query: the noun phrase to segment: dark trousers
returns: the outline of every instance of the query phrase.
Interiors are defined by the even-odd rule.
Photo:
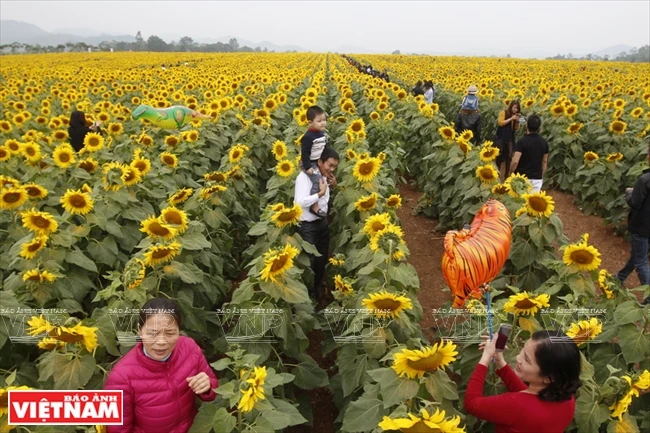
[[[310,254],[309,256],[311,267],[314,273],[314,281],[313,286],[309,288],[309,294],[312,299],[317,300],[320,295],[320,287],[325,271],[326,264],[328,260],[329,234],[329,228],[327,220],[324,218],[313,222],[301,221],[297,230],[303,240],[310,243],[315,246],[317,250],[321,255],[320,258]]]
[[[625,281],[630,274],[636,269],[640,282],[643,285],[650,284],[650,266],[648,261],[648,257],[650,238],[630,233],[631,255],[623,269],[618,272],[617,277],[621,282]],[[650,295],[646,300],[646,302],[650,302]]]

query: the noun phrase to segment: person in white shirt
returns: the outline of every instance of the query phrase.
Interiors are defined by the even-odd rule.
[[[302,208],[302,213],[299,226],[297,231],[304,241],[313,244],[321,255],[319,258],[309,254],[311,267],[314,273],[314,283],[309,289],[310,297],[314,300],[318,300],[320,293],[320,284],[324,274],[326,264],[328,259],[329,233],[328,219],[319,217],[310,211],[310,207],[317,202],[320,210],[327,214],[330,194],[330,187],[336,186],[336,180],[334,174],[339,162],[339,154],[331,148],[325,148],[317,163],[320,174],[319,190],[316,194],[311,193],[313,183],[308,175],[302,170],[297,177],[294,196],[294,202]]]

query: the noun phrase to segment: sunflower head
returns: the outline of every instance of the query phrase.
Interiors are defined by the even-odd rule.
[[[84,144],[84,149],[89,152],[95,152],[101,150],[104,146],[105,142],[103,136],[98,133],[91,132],[86,134],[83,142]]]
[[[422,378],[426,372],[431,372],[442,369],[456,360],[457,350],[457,346],[450,341],[442,341],[429,347],[424,347],[418,350],[403,349],[393,355],[393,361],[392,369],[401,377],[407,376],[409,379]]]
[[[160,161],[165,165],[171,168],[176,168],[178,165],[178,157],[175,155],[169,152],[162,152],[160,155]]]
[[[367,218],[364,225],[363,232],[367,234],[371,238],[379,232],[391,225],[391,220],[390,215],[386,213],[372,215]]]
[[[271,249],[264,254],[264,266],[260,274],[263,281],[270,281],[275,283],[279,282],[280,277],[293,266],[293,260],[299,253],[298,249],[287,243],[283,249]]]
[[[490,164],[486,165],[480,166],[476,169],[475,175],[483,183],[487,184],[491,184],[497,181],[499,177],[498,173],[494,167]]]
[[[155,245],[150,247],[144,255],[144,262],[146,266],[154,266],[158,264],[167,262],[172,260],[176,256],[180,253],[181,247],[180,243],[176,242],[172,242],[171,244],[165,245]]]
[[[577,271],[591,271],[597,269],[601,263],[600,253],[596,248],[588,244],[589,234],[584,234],[579,242],[574,244],[570,244],[564,247],[563,258],[564,263],[572,270]]]
[[[371,182],[376,176],[379,172],[381,166],[381,162],[378,158],[374,157],[373,158],[361,159],[356,162],[353,170],[353,174],[355,178],[358,182]]]
[[[296,203],[293,207],[289,208],[284,207],[275,212],[271,217],[271,221],[279,228],[282,228],[288,225],[297,225],[300,221],[300,217],[302,214],[302,208]]]
[[[547,196],[544,191],[529,194],[525,194],[521,197],[525,200],[527,213],[532,216],[549,218],[554,210],[554,201],[551,196]]]
[[[387,254],[391,254],[395,252],[400,245],[404,244],[403,237],[403,232],[401,228],[393,224],[389,224],[381,230],[377,232],[371,237],[370,244],[370,249],[376,252],[381,250]]]
[[[616,120],[612,121],[609,127],[609,131],[614,134],[616,135],[620,135],[624,134],[627,128],[627,123],[624,122],[620,120]]]
[[[29,210],[21,213],[22,223],[23,227],[24,227],[38,235],[46,236],[57,231],[58,229],[58,224],[52,215],[46,212],[41,212],[34,209]]]
[[[614,162],[621,161],[623,158],[624,157],[622,153],[616,152],[617,153],[612,153],[608,155],[607,154],[606,161],[609,162]]]
[[[61,197],[60,202],[66,211],[72,214],[86,215],[93,209],[94,203],[93,199],[91,198],[89,194],[81,190],[74,190],[68,189],[65,194]]]
[[[583,157],[585,162],[587,163],[595,161],[599,159],[599,157],[597,153],[590,151],[587,152],[586,151]]]
[[[366,298],[362,300],[362,305],[369,310],[369,312],[377,317],[384,318],[396,318],[403,312],[407,310],[411,310],[413,307],[411,300],[406,296],[388,292],[384,290],[380,291],[381,292],[372,293]]]
[[[400,195],[398,194],[393,194],[386,199],[386,205],[387,207],[395,209],[399,209],[402,205],[402,199]]]
[[[286,158],[287,154],[287,149],[286,144],[282,141],[278,140],[273,143],[272,150],[272,152],[277,161],[280,161]]]
[[[525,291],[510,296],[504,307],[504,311],[518,316],[523,315],[534,315],[542,308],[546,308],[550,306],[550,296],[547,294],[542,294],[535,297],[530,295]]]
[[[373,193],[369,195],[362,197],[355,202],[355,208],[360,212],[366,212],[371,210],[375,208],[377,201],[379,197],[377,193]]]
[[[191,188],[184,188],[176,192],[170,197],[168,201],[169,201],[170,205],[175,206],[181,204],[189,198],[193,193],[193,189]]]
[[[276,172],[279,176],[287,178],[293,175],[295,171],[295,166],[292,161],[286,159],[281,161],[276,165]]]
[[[456,133],[453,127],[447,126],[446,126],[439,128],[438,131],[441,137],[447,141],[453,141],[456,137]]]
[[[17,208],[21,206],[26,202],[28,198],[28,194],[24,187],[20,186],[13,186],[9,188],[4,188],[0,190],[0,209],[4,209],[9,210]]]

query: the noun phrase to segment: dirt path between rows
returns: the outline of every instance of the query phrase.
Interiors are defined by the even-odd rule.
[[[403,199],[403,206],[398,212],[410,252],[409,262],[414,266],[420,279],[421,291],[419,297],[424,313],[421,326],[427,336],[431,335],[428,330],[433,326],[432,309],[441,307],[445,302],[453,298],[449,291],[443,291],[446,287],[446,283],[442,275],[441,260],[444,251],[443,242],[444,233],[434,231],[438,221],[422,215],[414,216],[412,213],[421,194],[413,185],[400,185],[399,189]],[[564,234],[573,242],[578,240],[583,233],[590,233],[589,243],[597,248],[601,254],[602,267],[614,274],[623,267],[630,254],[630,246],[628,241],[614,233],[613,229],[605,225],[604,220],[597,216],[586,216],[574,205],[572,196],[558,191],[546,191],[554,199],[557,213],[564,225]],[[629,288],[636,287],[640,284],[637,276],[634,272],[624,284]]]

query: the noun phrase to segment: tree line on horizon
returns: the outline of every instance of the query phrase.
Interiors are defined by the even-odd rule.
[[[564,55],[559,54],[553,57],[547,57],[548,60],[579,60],[602,61],[615,61],[639,63],[650,63],[650,45],[646,45],[639,48],[633,48],[628,51],[621,51],[616,57],[612,58],[608,55],[600,56],[592,54],[588,54],[582,57],[576,57],[571,53]]]

